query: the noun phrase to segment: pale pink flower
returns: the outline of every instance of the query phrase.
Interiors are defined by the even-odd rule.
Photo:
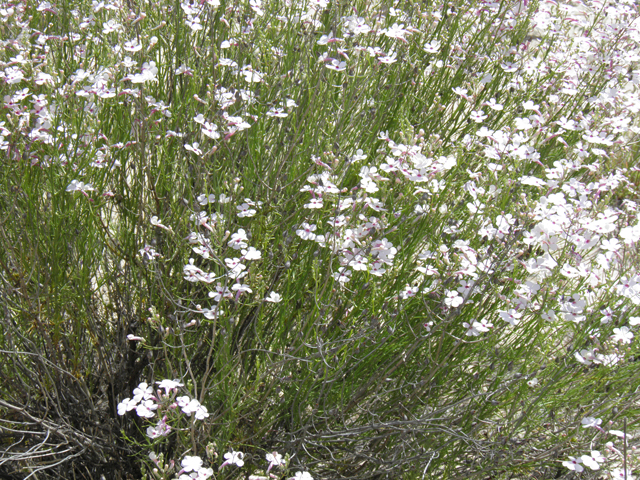
[[[244,464],[244,460],[243,462],[244,454],[241,452],[232,451],[224,454],[225,461],[220,467],[220,469],[227,465],[235,465],[241,468]]]

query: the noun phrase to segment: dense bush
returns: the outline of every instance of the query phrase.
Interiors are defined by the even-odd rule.
[[[371,479],[394,478],[568,478],[580,471],[587,478],[630,478],[638,463],[632,434],[638,427],[640,372],[637,366],[640,293],[637,180],[640,36],[637,5],[632,2],[389,2],[295,1],[61,2],[1,2],[3,120],[0,124],[0,264],[2,323],[0,330],[0,474],[5,478],[222,478]]]

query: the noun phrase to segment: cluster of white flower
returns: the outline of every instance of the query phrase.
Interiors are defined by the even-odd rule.
[[[125,399],[118,404],[117,410],[119,415],[124,415],[128,412],[134,410],[140,417],[149,419],[155,416],[155,411],[162,411],[166,414],[154,425],[149,426],[146,431],[147,435],[150,439],[156,439],[167,436],[173,429],[170,423],[180,422],[176,415],[178,407],[188,418],[193,413],[195,419],[203,420],[209,416],[207,409],[196,400],[187,396],[176,396],[177,392],[184,385],[176,380],[165,379],[157,382],[157,391],[145,382],[139,384],[133,391],[133,397]],[[212,477],[214,473],[212,467],[205,467],[201,457],[185,455],[181,462],[182,469],[178,473],[178,480],[202,480]],[[273,468],[284,469],[288,468],[288,456],[286,460],[277,451],[266,454],[266,459],[269,464],[266,470],[267,476],[253,475],[249,477],[258,480],[267,480],[277,477],[270,473]],[[244,453],[232,450],[224,454],[224,462],[220,465],[219,469],[232,465],[238,467],[244,467]],[[296,472],[295,476],[288,480],[314,480],[308,472]],[[159,466],[157,454],[152,453],[149,458]]]
[[[187,456],[186,455],[181,462],[182,469],[178,472],[179,476],[177,480],[203,480],[213,476],[213,469],[209,467],[204,467],[204,462],[200,456]],[[276,479],[280,477],[270,473],[273,468],[286,469],[288,466],[288,459],[284,459],[278,452],[266,453],[266,459],[269,463],[265,475],[257,474],[249,475],[248,480],[267,480]],[[224,454],[224,462],[220,465],[219,470],[229,465],[240,467],[244,467],[244,453],[232,450]],[[287,480],[313,480],[313,478],[307,471],[297,471],[293,477],[287,478]],[[151,459],[157,459],[154,454]]]
[[[600,470],[601,466],[607,462],[616,464],[625,463],[620,459],[625,455],[622,451],[616,447],[613,441],[607,441],[605,444],[607,455],[603,456],[598,450],[593,450],[588,454],[577,457],[569,456],[568,460],[562,462],[564,466],[573,471],[579,473],[584,471],[583,464],[592,470]],[[602,419],[591,417],[584,417],[581,422],[583,428],[594,428],[605,434],[612,435],[621,438],[623,442],[628,442],[633,436],[627,433],[617,430],[610,430],[607,432],[601,427]],[[620,479],[635,480],[636,477],[630,473],[630,468],[625,469],[623,465],[623,468],[613,468],[608,473],[612,479]]]
[[[133,391],[133,397],[124,399],[117,405],[117,412],[121,416],[134,409],[138,416],[144,418],[153,418],[158,410],[166,413],[155,426],[148,426],[147,435],[151,438],[155,438],[168,435],[173,430],[167,422],[167,415],[179,407],[184,414],[190,417],[193,412],[195,419],[203,420],[209,416],[207,408],[196,399],[188,396],[180,396],[176,398],[176,394],[179,388],[185,385],[175,380],[166,379],[158,382],[158,390],[154,391],[153,387],[144,382],[139,384]]]

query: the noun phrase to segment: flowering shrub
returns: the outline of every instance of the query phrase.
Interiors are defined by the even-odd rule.
[[[4,451],[0,464],[2,477],[147,478],[350,478],[562,478],[578,473],[630,479],[637,473],[636,443],[640,402],[637,368],[640,309],[638,169],[640,30],[637,5],[631,1],[383,2],[290,1],[74,2],[0,2],[3,49],[0,82],[2,96],[0,198],[6,220],[0,230],[0,274],[2,299],[0,414]]]

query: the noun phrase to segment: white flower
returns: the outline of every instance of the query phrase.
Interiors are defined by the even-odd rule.
[[[617,364],[621,360],[620,356],[614,353],[613,354],[609,354],[605,355],[601,354],[597,354],[596,357],[595,363],[600,363],[604,365],[605,366],[613,366]]]
[[[345,283],[349,281],[352,272],[344,267],[340,267],[337,272],[333,272],[333,278],[336,280],[340,283]]]
[[[202,308],[201,311],[204,314],[205,318],[209,319],[214,320],[223,315],[223,311],[216,306],[214,306],[210,309],[206,308]]]
[[[186,65],[182,65],[175,70],[175,74],[178,75],[184,74],[192,76],[193,74],[192,70],[188,67]]]
[[[246,284],[236,283],[232,286],[232,290],[241,293],[247,292],[252,293],[252,289]]]
[[[522,318],[522,313],[515,310],[511,309],[508,311],[498,311],[500,317],[512,326],[516,326],[520,321],[521,316]]]
[[[184,386],[176,380],[164,379],[164,380],[155,382],[158,384],[158,388],[166,389],[165,390],[165,394],[168,395],[170,390],[174,389],[177,390],[177,388]]]
[[[238,213],[238,217],[242,218],[243,217],[251,217],[255,215],[256,214],[256,210],[255,209],[251,209],[249,204],[245,203],[241,203],[243,204],[237,206]]]
[[[583,471],[584,469],[585,468],[580,465],[583,461],[579,458],[576,458],[569,456],[569,460],[563,462],[563,465],[569,469],[578,472],[578,473]]]
[[[332,59],[331,62],[326,64],[325,67],[336,71],[344,71],[346,68],[346,62],[338,60],[339,59]]]
[[[359,271],[366,271],[368,267],[367,268],[368,259],[366,258],[361,255],[355,255],[353,259],[349,262],[349,266],[351,266],[354,270]]]
[[[197,202],[198,200],[199,204],[204,206],[210,203],[215,203],[216,196],[213,194],[205,195],[207,194],[202,194],[197,197]]]
[[[304,240],[313,240],[316,238],[316,234],[313,233],[317,227],[315,224],[310,225],[304,221],[300,226],[300,229],[296,230],[297,235]]]
[[[136,52],[142,49],[142,44],[138,43],[137,39],[132,39],[134,40],[126,41],[124,44],[124,50],[130,52]]]
[[[575,352],[574,355],[577,361],[588,366],[589,365],[596,359],[596,356],[593,350],[585,349],[583,349],[579,352]]]
[[[453,291],[447,290],[449,291],[446,291],[445,301],[445,305],[446,305],[452,308],[455,308],[462,304],[464,300],[462,297],[460,297],[457,291]]]
[[[482,333],[487,332],[493,327],[493,324],[485,320],[479,322],[474,320],[472,324],[466,323],[468,322],[463,322],[463,326],[467,329],[466,336],[478,336]]]
[[[282,455],[277,452],[272,452],[274,453],[267,453],[266,456],[266,460],[270,463],[268,469],[267,468],[267,473],[274,467],[278,467],[286,464],[283,460]]]
[[[606,459],[601,455],[599,451],[591,451],[591,455],[583,455],[581,458],[584,464],[593,470],[599,470],[600,466],[599,463],[603,463]]]
[[[148,436],[153,439],[159,437],[168,435],[171,431],[171,427],[166,423],[166,415],[164,418],[159,420],[156,426],[149,426],[146,431],[147,435]]]
[[[613,328],[614,335],[610,336],[614,341],[624,343],[622,344],[627,344],[631,343],[631,340],[635,335],[630,331],[628,327],[624,326],[620,328]]]
[[[206,407],[200,404],[199,404],[194,413],[194,417],[199,420],[203,420],[209,416],[209,415],[208,411]]]
[[[201,420],[209,416],[206,407],[202,406],[198,400],[194,399],[190,399],[186,396],[178,397],[176,400],[178,404],[186,415],[189,416],[194,413],[195,418]]]
[[[299,471],[295,473],[295,476],[290,480],[313,480],[313,477],[307,472],[306,471],[302,472]]]
[[[181,463],[182,468],[185,472],[196,471],[201,468],[203,464],[203,460],[198,456],[185,456]]]
[[[79,191],[84,192],[91,191],[95,190],[93,186],[92,185],[88,183],[86,184],[77,180],[72,180],[72,182],[67,186],[66,191],[67,192]]]
[[[236,258],[225,258],[225,263],[229,271],[227,275],[231,278],[238,279],[244,277],[243,271],[247,268],[245,265],[241,263],[240,259]]]
[[[198,471],[198,475],[195,480],[204,480],[213,476],[213,469],[211,468],[200,468]]]
[[[136,403],[142,400],[148,400],[153,398],[153,388],[146,383],[147,382],[143,382],[138,385],[138,387],[133,390],[133,399]]]
[[[308,204],[304,204],[304,208],[313,209],[319,209],[323,207],[323,202],[321,198],[311,198]]]
[[[433,54],[435,54],[439,52],[441,46],[441,42],[438,40],[434,40],[434,41],[426,43],[423,48],[425,52]]]
[[[244,249],[248,247],[248,244],[245,242],[249,239],[244,229],[239,229],[237,233],[232,234],[230,241],[228,242],[228,246],[232,247],[233,249],[238,250]]]
[[[208,137],[215,140],[220,138],[220,134],[217,130],[217,125],[213,124],[210,123],[205,121],[202,125],[202,133]]]
[[[283,107],[273,107],[265,114],[270,117],[275,117],[284,118],[288,116],[288,114],[284,109]]]
[[[199,143],[197,142],[193,142],[193,144],[185,144],[184,147],[186,150],[191,151],[197,155],[201,156],[203,154],[202,150],[199,149]]]
[[[590,427],[599,428],[599,426],[602,422],[602,420],[598,418],[590,417],[584,417],[581,421],[583,428],[588,428]]]
[[[613,479],[628,480],[635,480],[636,477],[628,472],[628,469],[626,475],[623,469],[615,469],[610,472],[609,472]]]
[[[143,400],[136,408],[136,413],[141,417],[147,418],[151,418],[155,415],[154,410],[158,409],[158,405],[153,402],[153,400]]]
[[[249,247],[248,249],[242,249],[241,252],[244,260],[258,260],[262,258],[261,256],[261,252],[253,247]]]
[[[268,302],[274,303],[278,303],[282,301],[282,299],[281,295],[275,292],[270,292],[268,298],[267,296],[264,300]]]
[[[215,291],[211,291],[207,294],[211,299],[212,297],[214,301],[218,302],[224,297],[228,298],[232,298],[233,296],[227,287],[222,287],[219,282],[215,288]]]
[[[147,63],[146,61],[143,65],[141,69],[141,73],[137,74],[132,74],[124,78],[124,80],[130,80],[132,83],[137,84],[144,83],[150,81],[157,81],[157,77],[156,77],[158,70],[154,61]]]
[[[249,65],[244,67],[240,73],[244,76],[244,80],[249,83],[253,82],[257,83],[262,81],[262,75],[260,72],[256,71]]]
[[[463,326],[467,329],[466,335],[469,336],[479,336],[480,332],[472,325],[466,322],[463,322]]]
[[[133,399],[127,398],[118,404],[117,409],[118,415],[123,415],[127,412],[132,410],[136,408],[138,401],[137,401]]]
[[[225,462],[219,467],[221,468],[226,465],[233,464],[241,468],[244,464],[243,457],[244,459],[244,454],[241,452],[232,451],[224,454]]]
[[[106,22],[103,23],[103,33],[106,34],[117,31],[121,29],[121,25],[113,19],[111,19]]]

